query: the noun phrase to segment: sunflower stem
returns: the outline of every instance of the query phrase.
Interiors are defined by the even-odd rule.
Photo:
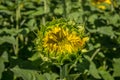
[[[21,8],[19,3],[16,1],[17,6],[16,13],[15,18],[16,16],[16,26],[15,24],[16,28],[16,31],[20,30],[19,29],[19,21],[21,16],[20,12]],[[18,56],[19,48],[19,35],[18,33],[15,39],[16,40],[16,44],[14,45],[13,46],[14,52],[16,56]]]
[[[59,68],[60,66],[60,80],[63,80],[63,66],[60,65]]]

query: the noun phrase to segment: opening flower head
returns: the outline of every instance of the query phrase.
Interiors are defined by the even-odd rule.
[[[74,54],[76,55],[78,52],[78,51],[82,50],[89,38],[84,36],[84,27],[79,27],[76,25],[75,25],[73,21],[65,21],[64,19],[60,19],[58,20],[54,20],[46,25],[47,26],[42,27],[45,29],[41,29],[38,33],[38,38],[36,40],[36,49],[41,52],[41,55],[45,57],[50,58],[58,59],[62,57],[62,56],[65,57],[69,55]],[[43,37],[40,37],[41,36]]]
[[[85,42],[84,38],[82,39],[79,37],[75,31],[71,32],[70,32],[68,28],[64,28],[66,29],[59,27],[55,27],[53,28],[49,31],[48,31],[43,39],[43,46],[47,51],[52,52],[59,53],[57,52],[62,53],[66,53],[64,52],[71,53],[77,51],[79,50],[77,49],[80,49],[84,46]]]

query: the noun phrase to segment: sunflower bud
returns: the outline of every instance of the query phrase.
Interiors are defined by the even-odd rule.
[[[76,55],[77,58],[78,52],[80,52],[82,50],[89,38],[87,37],[85,37],[84,32],[84,27],[81,26],[79,29],[76,28],[77,24],[76,26],[75,22],[71,21],[71,24],[70,21],[66,21],[63,19],[56,19],[46,24],[46,26],[43,26],[38,32],[38,36],[36,40],[35,39],[36,49],[39,53],[40,51],[40,54],[44,60],[54,60],[54,61],[59,63],[62,60],[66,58],[69,58],[69,56],[74,55]]]

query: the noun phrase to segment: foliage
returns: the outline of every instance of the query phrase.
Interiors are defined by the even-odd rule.
[[[113,4],[102,3],[106,6],[105,10],[95,6],[100,5],[98,4],[92,5],[92,0],[0,0],[0,79],[3,80],[56,80],[60,78],[59,73],[62,69],[62,77],[66,78],[66,80],[119,80],[120,78],[120,68],[119,70],[120,64],[120,10],[120,1],[118,0],[111,0]],[[90,37],[89,43],[87,43],[87,49],[84,54],[84,55],[80,57],[83,61],[79,60],[79,59],[71,63],[65,62],[68,63],[63,65],[61,70],[60,69],[61,67],[55,65],[51,63],[44,61],[40,58],[40,56],[35,50],[35,46],[33,41],[35,40],[37,36],[36,34],[41,27],[42,25],[46,25],[47,21],[51,21],[54,18],[62,18],[73,20],[77,23],[84,24],[86,31],[86,32]]]

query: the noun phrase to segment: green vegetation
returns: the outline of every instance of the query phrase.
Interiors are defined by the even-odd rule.
[[[108,5],[108,2],[103,3],[99,4],[92,4],[94,0],[0,0],[0,80],[120,80],[120,0],[111,0]],[[36,33],[44,26],[50,21],[54,19],[61,19],[59,18],[63,18],[67,20],[73,20],[75,23],[84,25],[86,33],[89,37],[89,41],[85,47],[86,49],[83,54],[83,55],[77,57],[72,57],[74,61],[70,62],[66,60],[62,66],[63,67],[57,66],[51,62],[46,61],[41,58],[39,54],[41,54],[36,52],[34,41],[38,37]],[[110,1],[108,0],[102,0],[105,1]]]

